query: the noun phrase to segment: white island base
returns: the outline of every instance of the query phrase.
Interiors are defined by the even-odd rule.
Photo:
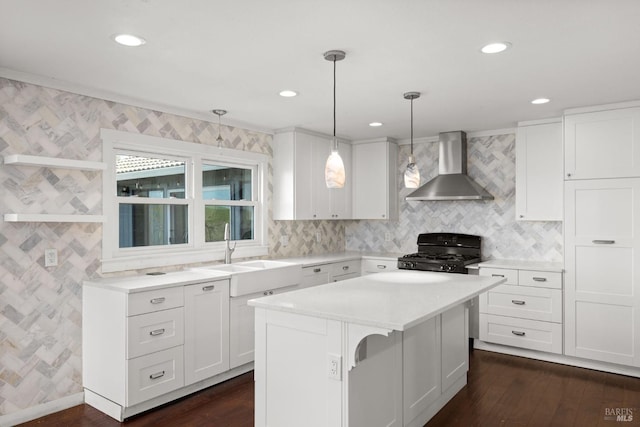
[[[255,300],[250,303],[256,307],[255,398],[255,426],[287,427],[312,426],[322,427],[423,426],[465,385],[468,366],[468,310],[465,302],[505,279],[420,272],[395,272],[378,274]]]

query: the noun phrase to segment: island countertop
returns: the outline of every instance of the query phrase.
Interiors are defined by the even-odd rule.
[[[418,271],[398,271],[374,274],[332,283],[250,300],[248,304],[255,307],[300,314],[401,331],[423,322],[504,282],[506,278]]]

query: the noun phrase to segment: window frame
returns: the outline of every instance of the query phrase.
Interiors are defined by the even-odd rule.
[[[218,261],[224,259],[225,242],[205,242],[205,205],[242,206],[252,206],[254,210],[254,238],[250,240],[237,240],[234,257],[241,258],[268,255],[267,225],[268,217],[266,186],[268,165],[268,157],[263,154],[196,143],[106,129],[102,129],[100,134],[103,144],[103,161],[108,165],[103,174],[103,212],[104,216],[102,244],[102,272],[113,272],[157,267]],[[116,194],[116,155],[125,153],[179,159],[185,162],[185,199],[124,197]],[[119,248],[119,209],[120,203],[135,204],[187,205],[189,242],[182,244]],[[252,192],[250,201],[203,200],[202,164],[212,164],[250,169],[252,174]]]

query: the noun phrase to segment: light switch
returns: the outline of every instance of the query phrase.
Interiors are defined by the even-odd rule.
[[[44,261],[45,267],[50,267],[57,266],[58,264],[58,256],[57,249],[52,248],[50,249],[45,249],[45,259]]]

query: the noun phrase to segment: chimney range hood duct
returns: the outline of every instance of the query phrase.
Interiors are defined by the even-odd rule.
[[[409,194],[405,199],[409,201],[431,201],[454,200],[491,200],[495,198],[483,188],[466,175],[467,167],[466,133],[462,131],[439,133],[439,175]]]

